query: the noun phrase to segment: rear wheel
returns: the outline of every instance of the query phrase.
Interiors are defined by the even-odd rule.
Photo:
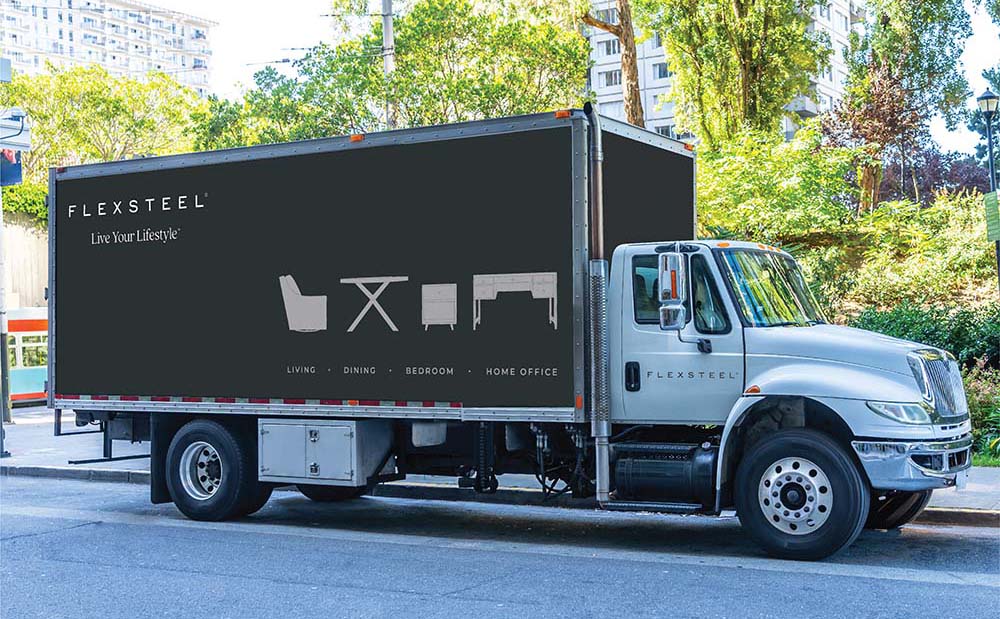
[[[167,453],[166,473],[168,490],[177,508],[188,517],[197,520],[219,521],[239,517],[260,509],[270,495],[271,487],[258,482],[256,478],[256,459],[246,436],[214,421],[196,420],[185,424],[174,436]]]
[[[894,529],[902,526],[914,520],[927,506],[932,494],[932,490],[911,492],[901,491],[875,492],[872,497],[870,509],[865,527],[871,529]]]
[[[862,530],[869,511],[869,491],[851,458],[836,442],[826,435],[809,429],[791,429],[778,432],[756,443],[745,455],[737,470],[736,483],[736,506],[742,526],[769,554],[781,558],[805,560],[821,559],[834,554],[854,541]]]
[[[321,485],[300,484],[296,487],[303,495],[312,500],[318,502],[336,502],[354,499],[363,496],[366,492],[368,488],[362,487],[327,486]]]

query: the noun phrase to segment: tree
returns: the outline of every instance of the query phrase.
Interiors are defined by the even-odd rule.
[[[145,80],[111,76],[104,68],[95,65],[88,67],[58,68],[49,65],[47,72],[36,76],[17,75],[11,83],[0,86],[0,106],[18,105],[26,110],[32,124],[32,150],[21,155],[27,181],[42,182],[50,166],[117,160],[136,156],[157,155],[191,150],[190,116],[201,104],[196,94],[164,74],[150,73]]]
[[[776,131],[787,107],[796,95],[806,94],[810,87],[810,76],[817,74],[828,62],[830,47],[825,34],[812,31],[810,14],[820,0],[636,0],[638,22],[644,29],[662,34],[668,64],[674,75],[670,98],[674,103],[678,129],[694,131],[708,148],[717,148],[745,129],[764,132]]]
[[[238,147],[253,143],[253,139],[245,104],[224,99],[211,94],[207,101],[207,105],[195,111],[192,115],[192,129],[194,133],[194,147],[197,151]]]
[[[897,144],[904,158],[932,115],[941,113],[949,127],[953,127],[964,113],[968,86],[961,70],[960,58],[965,40],[971,33],[970,19],[961,0],[868,0],[865,5],[871,16],[861,34],[853,33],[848,55],[849,75],[846,96],[835,112],[835,121],[831,126],[840,137],[864,146],[865,158],[858,164],[862,206],[870,210],[878,204],[882,172],[882,160],[888,145]]]
[[[987,159],[988,153],[986,139],[986,125],[984,115],[979,111],[978,106],[970,116],[966,127],[979,135],[981,139],[975,146],[976,158],[983,166],[987,166]],[[982,76],[987,81],[989,89],[995,93],[1000,93],[1000,67],[984,70]],[[997,128],[995,124],[994,129],[994,136],[996,136]],[[972,93],[977,96],[982,93]],[[994,117],[994,124],[998,120]]]
[[[621,65],[624,114],[627,122],[638,127],[645,127],[644,113],[639,85],[636,40],[635,42],[635,27],[630,0],[617,0],[614,16],[609,15],[607,19],[600,19],[592,14],[589,1],[579,14],[582,22],[587,25],[615,35],[619,43]]]
[[[367,32],[336,46],[318,45],[296,64],[298,76],[287,77],[270,68],[255,74],[255,87],[247,93],[244,104],[215,104],[214,112],[201,120],[199,134],[217,135],[228,115],[236,115],[247,128],[240,138],[252,144],[367,132],[383,128],[382,120],[387,101],[393,101],[398,127],[419,126],[529,113],[576,106],[584,95],[589,55],[588,42],[577,32],[540,20],[530,20],[504,3],[489,10],[468,0],[419,0],[394,22],[396,71],[385,77],[381,61],[382,30],[380,20],[373,23]]]
[[[770,243],[808,243],[821,244],[830,242],[829,233],[851,218],[852,212],[849,207],[850,188],[845,178],[855,154],[849,149],[824,145],[822,133],[816,121],[806,123],[789,142],[777,131],[767,133],[743,131],[713,150],[699,150],[697,194],[700,227],[714,237],[724,230],[724,235]]]

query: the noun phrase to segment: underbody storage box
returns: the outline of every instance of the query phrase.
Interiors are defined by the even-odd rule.
[[[391,422],[383,420],[328,420],[261,418],[258,422],[258,436],[259,480],[268,482],[309,483],[358,487],[363,486],[385,466],[392,440]]]

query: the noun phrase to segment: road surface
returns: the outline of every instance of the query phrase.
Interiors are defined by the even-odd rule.
[[[151,506],[145,486],[13,477],[0,479],[0,618],[195,617],[206,619],[263,617],[278,619],[317,617],[671,617],[995,617],[1000,586],[1000,529],[912,526],[898,532],[866,532],[849,550],[826,562],[800,563],[769,559],[744,537],[736,520],[375,498],[331,505],[314,504],[295,492],[278,492],[260,513],[235,523],[200,523],[184,519],[172,505]]]

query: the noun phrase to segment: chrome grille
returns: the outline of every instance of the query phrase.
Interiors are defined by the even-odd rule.
[[[969,412],[960,370],[955,360],[947,357],[942,357],[937,359],[925,361],[934,399],[936,412],[943,417],[947,417],[963,415]]]

